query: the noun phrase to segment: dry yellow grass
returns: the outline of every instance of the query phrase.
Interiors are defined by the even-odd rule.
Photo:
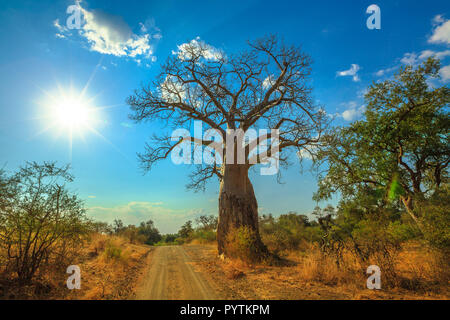
[[[125,239],[118,237],[112,237],[101,235],[97,235],[92,240],[91,244],[87,249],[86,255],[92,258],[80,264],[82,272],[82,286],[81,290],[77,290],[70,293],[66,298],[81,299],[126,299],[133,295],[135,285],[141,273],[142,267],[150,250],[148,246],[130,244]]]
[[[145,264],[147,256],[151,250],[149,246],[131,244],[123,238],[98,234],[93,234],[88,241],[78,248],[77,253],[70,261],[70,265],[79,265],[81,272],[81,290],[68,290],[66,283],[67,279],[70,275],[66,273],[65,268],[48,267],[38,272],[35,281],[27,287],[15,288],[13,279],[0,281],[0,298],[5,299],[119,299],[126,299],[133,295],[136,284]]]
[[[386,272],[382,270],[381,280],[382,284],[382,290],[370,290],[365,287],[368,276],[365,269],[371,264],[376,264],[376,261],[368,261],[367,266],[362,264],[351,252],[344,252],[339,269],[333,257],[323,255],[319,249],[313,245],[305,246],[302,251],[289,251],[284,258],[291,263],[283,266],[250,265],[241,261],[227,259],[223,260],[217,259],[217,249],[213,246],[201,246],[186,248],[200,269],[209,274],[212,278],[217,290],[227,299],[449,299],[448,271],[436,253],[428,250],[417,244],[409,243],[403,248],[396,257],[394,265],[397,277],[395,284],[387,283],[385,277]]]

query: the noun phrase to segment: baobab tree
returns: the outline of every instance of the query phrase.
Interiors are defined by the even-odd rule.
[[[186,141],[198,148],[212,148],[220,160],[213,163],[197,165],[190,177],[189,188],[204,189],[206,180],[216,176],[220,181],[219,206],[219,218],[217,234],[219,254],[227,254],[227,236],[231,230],[243,227],[249,228],[254,235],[251,247],[255,254],[262,256],[267,250],[260,239],[258,228],[258,205],[248,173],[253,166],[273,161],[286,166],[288,158],[287,149],[294,149],[299,156],[312,151],[319,142],[325,123],[325,114],[313,101],[308,80],[311,73],[311,58],[298,47],[285,45],[273,35],[247,44],[249,50],[229,55],[205,43],[198,38],[179,46],[161,67],[161,72],[151,84],[136,91],[127,101],[132,111],[130,118],[138,122],[149,121],[162,121],[167,128],[192,130],[193,121],[200,121],[204,128],[217,133],[224,139],[207,141],[194,137],[175,139],[169,134],[155,135],[139,158],[145,170],[150,170],[154,163],[170,156],[172,151]],[[243,142],[235,133],[239,130],[245,132],[259,128],[267,129],[269,133]],[[238,161],[239,150],[244,150],[244,161]]]

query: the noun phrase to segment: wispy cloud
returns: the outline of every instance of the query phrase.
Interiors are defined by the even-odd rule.
[[[415,53],[405,53],[403,57],[400,60],[401,63],[409,65],[413,65],[416,64],[417,60],[417,54]]]
[[[357,73],[360,69],[360,66],[357,64],[352,64],[350,68],[350,69],[342,71],[337,71],[337,76],[351,76],[353,81],[356,82],[360,81],[360,79]]]
[[[190,59],[194,56],[198,55],[202,57],[207,60],[218,60],[224,57],[224,53],[220,50],[206,43],[198,37],[187,43],[182,44],[177,46],[179,50],[171,52],[175,55],[177,55],[180,60],[186,60]]]
[[[428,58],[433,56],[438,59],[443,60],[450,56],[450,50],[446,49],[444,50],[435,50],[427,49],[420,52],[419,54],[415,52],[408,52],[403,55],[397,62],[395,66],[379,70],[374,74],[379,77],[380,77],[388,74],[398,69],[401,64],[416,66]],[[437,15],[433,18],[432,23],[433,27],[432,31],[432,35],[428,39],[428,43],[450,45],[450,20],[444,18],[443,15]],[[443,67],[440,71],[443,81],[446,81],[447,71],[446,67]]]
[[[133,125],[127,122],[124,122],[120,123],[120,125],[126,128],[132,128],[133,126]]]
[[[450,56],[450,50],[438,51],[429,50],[426,50],[422,51],[419,57],[419,59],[426,59],[432,56],[434,56],[439,59],[443,59],[446,57]]]
[[[442,67],[440,70],[440,74],[442,78],[443,81],[446,82],[450,80],[450,65],[449,65]]]
[[[365,105],[358,106],[358,104],[354,101],[350,101],[350,102],[343,104],[347,109],[345,109],[342,113],[338,113],[337,116],[342,118],[347,121],[352,121],[362,117],[366,109]]]
[[[433,50],[427,50],[420,51],[420,54],[416,54],[415,52],[405,53],[400,60],[401,65],[402,64],[416,66],[428,58],[433,56],[438,59],[442,60],[450,56],[450,50],[437,51]],[[399,69],[400,65],[398,64],[395,66],[379,70],[374,74],[379,77],[389,74],[398,69]]]
[[[148,59],[153,62],[154,42],[161,38],[161,34],[160,30],[150,23],[146,24],[141,23],[140,34],[133,33],[129,25],[119,16],[111,15],[100,10],[89,10],[81,6],[81,2],[77,2],[81,12],[83,22],[78,33],[89,45],[90,50],[101,53],[101,54],[132,58],[137,61],[143,59]],[[58,19],[54,21],[54,27],[58,30],[57,37],[62,38],[73,37],[68,28],[60,24]]]
[[[397,66],[393,66],[395,67],[385,68],[387,69],[382,69],[376,72],[375,75],[379,77],[383,76],[384,75],[388,74],[394,71],[399,67]]]
[[[273,75],[269,75],[263,82],[262,85],[264,89],[267,89],[274,84],[275,84],[275,80]]]
[[[443,15],[438,15],[433,18],[433,23],[434,27],[431,35],[428,40],[429,43],[438,44],[443,44],[450,45],[450,20],[443,17]]]

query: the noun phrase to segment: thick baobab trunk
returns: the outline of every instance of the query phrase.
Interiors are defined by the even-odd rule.
[[[254,256],[261,256],[268,252],[260,238],[258,224],[258,206],[252,185],[248,177],[248,167],[245,165],[230,165],[226,164],[223,170],[223,178],[220,186],[219,205],[219,220],[217,233],[218,249],[220,255],[228,256],[227,236],[232,230],[236,230],[242,227],[247,227],[252,231],[253,237],[250,250]]]

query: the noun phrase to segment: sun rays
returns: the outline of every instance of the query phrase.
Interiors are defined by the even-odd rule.
[[[75,140],[81,140],[86,143],[89,135],[94,136],[99,138],[115,149],[118,153],[123,154],[119,149],[100,132],[100,128],[107,123],[107,118],[106,109],[122,106],[124,104],[115,105],[99,106],[97,100],[101,94],[88,95],[88,88],[91,83],[100,64],[100,62],[93,71],[86,84],[82,89],[76,88],[73,84],[66,86],[57,83],[55,89],[51,91],[41,89],[44,97],[38,104],[39,106],[38,111],[39,115],[35,118],[40,121],[43,128],[35,134],[37,136],[46,133],[50,133],[57,139],[67,139],[70,159],[72,159],[72,153],[73,145]]]

